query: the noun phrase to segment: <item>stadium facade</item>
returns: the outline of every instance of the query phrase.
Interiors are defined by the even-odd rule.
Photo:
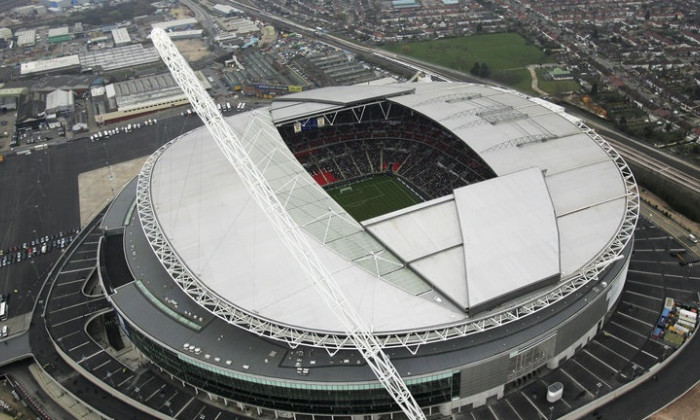
[[[380,342],[425,413],[448,414],[467,405],[481,405],[518,383],[569,358],[595,335],[618,301],[626,277],[638,212],[637,189],[627,164],[598,135],[556,105],[510,91],[476,84],[431,83],[318,89],[278,98],[271,106],[226,118],[292,218],[301,228],[347,298]],[[124,331],[140,353],[175,378],[228,404],[281,416],[317,415],[348,416],[397,412],[397,407],[350,341],[341,322],[318,294],[261,209],[257,207],[204,127],[173,139],[149,158],[139,174],[116,198],[103,217],[100,260],[102,284]],[[357,180],[380,176],[393,177],[422,199],[421,203],[362,221],[355,220],[323,190],[329,185],[350,191]]]

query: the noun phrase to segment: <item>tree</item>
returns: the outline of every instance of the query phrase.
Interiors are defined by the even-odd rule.
[[[481,67],[479,62],[475,62],[471,70],[470,71],[471,74],[475,76],[479,76]]]
[[[650,9],[647,9],[644,16],[644,20],[647,21],[650,19]]]
[[[481,66],[479,75],[483,78],[488,78],[490,75],[490,70],[486,63],[482,63]]]
[[[589,94],[593,97],[597,95],[598,93],[599,88],[597,82],[594,82],[591,87]]]
[[[626,118],[623,114],[619,120],[619,126],[624,129],[626,128],[628,123]]]

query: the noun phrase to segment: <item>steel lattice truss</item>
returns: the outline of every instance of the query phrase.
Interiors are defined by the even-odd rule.
[[[633,235],[639,212],[639,198],[636,184],[630,168],[618,153],[594,131],[581,122],[578,125],[581,131],[589,135],[611,158],[618,168],[625,184],[625,213],[616,235],[588,264],[558,283],[555,287],[548,289],[517,306],[471,318],[453,324],[440,326],[430,329],[380,334],[374,335],[383,348],[403,347],[415,354],[422,345],[470,335],[502,326],[535,313],[568,296],[587,284],[598,279],[600,274],[611,264],[621,258]],[[159,225],[151,202],[150,191],[151,172],[157,159],[170,144],[169,143],[152,155],[142,169],[138,183],[138,211],[144,231],[155,253],[172,277],[185,292],[215,315],[230,323],[246,329],[256,334],[285,342],[292,348],[303,345],[322,348],[333,354],[342,349],[355,349],[354,345],[346,333],[314,331],[276,323],[233,305],[200,283],[196,275],[190,273],[171,247]]]
[[[304,233],[287,212],[270,185],[247,153],[242,143],[224,119],[186,61],[176,48],[165,31],[156,27],[151,34],[154,45],[176,81],[190,101],[216,142],[219,148],[229,161],[259,207],[266,215],[275,228],[280,238],[285,244],[330,309],[337,315],[356,350],[360,352],[378,379],[409,419],[424,419],[425,416],[378,341],[336,284],[331,274],[315,253]]]

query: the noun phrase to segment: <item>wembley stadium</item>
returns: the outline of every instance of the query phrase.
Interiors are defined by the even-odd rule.
[[[447,415],[467,405],[477,406],[502,395],[521,379],[558,366],[594,337],[616,305],[625,281],[638,214],[638,196],[634,178],[624,161],[602,138],[557,105],[501,88],[459,83],[404,84],[323,88],[278,98],[269,106],[225,118],[231,129],[349,303],[375,337],[424,412]],[[307,271],[281,239],[278,228],[249,193],[243,181],[204,126],[170,141],[149,158],[136,178],[125,187],[103,215],[99,256],[101,281],[125,334],[143,356],[183,383],[247,410],[273,410],[276,415],[295,416],[306,414],[340,416],[394,413],[401,411],[356,348],[342,319],[319,293]]]

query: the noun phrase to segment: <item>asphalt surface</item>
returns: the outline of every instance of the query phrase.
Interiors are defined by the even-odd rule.
[[[43,150],[33,150],[30,154],[11,154],[5,157],[5,163],[0,166],[0,235],[0,249],[19,248],[37,238],[69,232],[80,227],[78,174],[150,154],[167,141],[202,124],[198,117],[174,117],[160,120],[157,125],[145,126],[130,133],[118,134],[106,140],[91,142],[87,137],[66,143],[52,145]],[[35,294],[42,284],[45,273],[57,259],[60,249],[54,248],[46,254],[0,267],[0,293],[8,295],[9,317],[30,312],[33,306]]]

